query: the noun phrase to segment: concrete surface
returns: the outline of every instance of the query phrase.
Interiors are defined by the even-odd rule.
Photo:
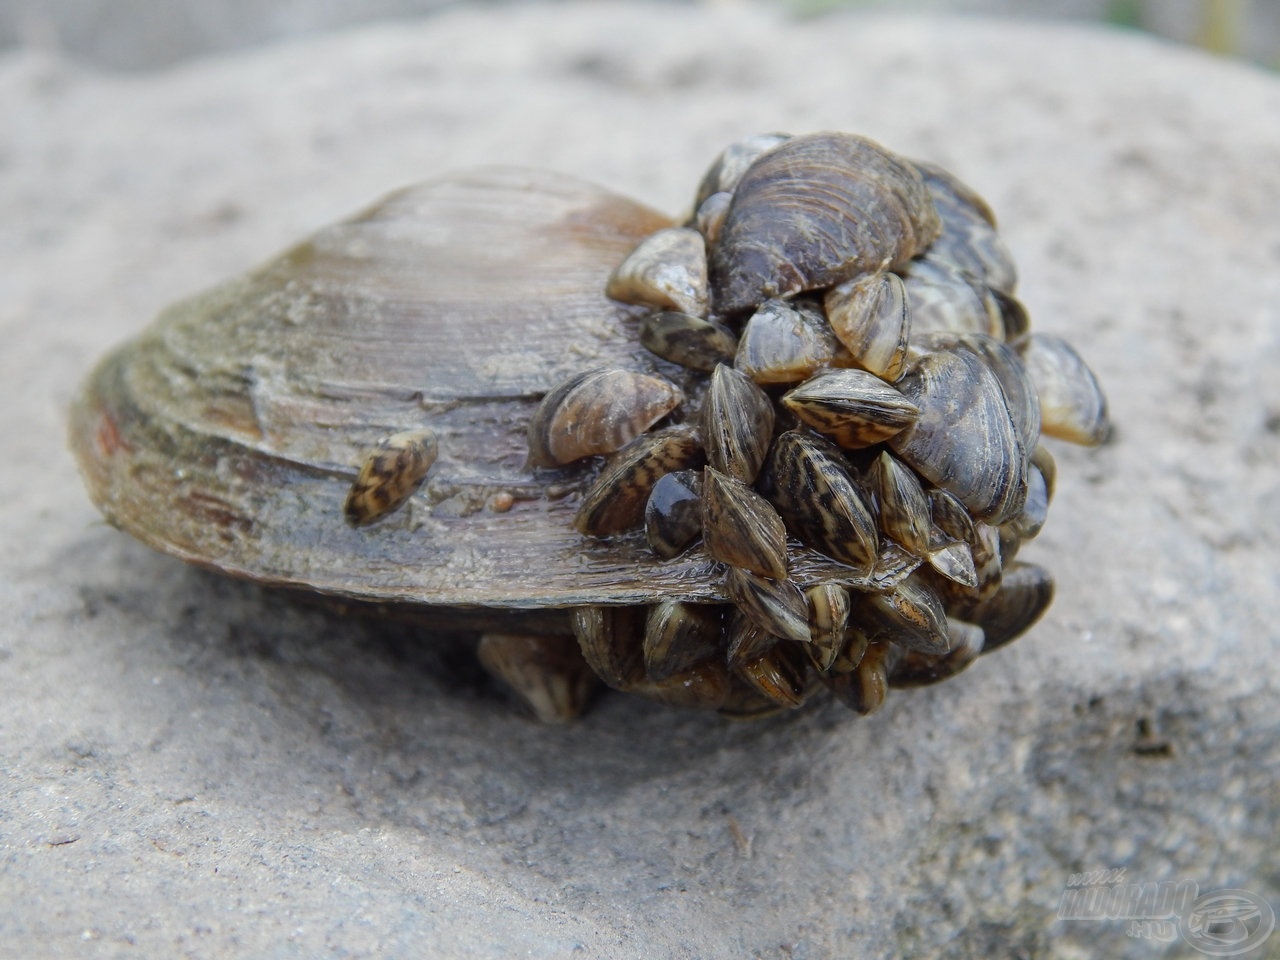
[[[1127,937],[1125,922],[1056,918],[1072,873],[1123,867],[1126,884],[1194,879],[1201,892],[1244,887],[1280,907],[1280,728],[1276,708],[1280,611],[1280,83],[1272,76],[1137,38],[1083,29],[848,16],[797,26],[760,11],[593,5],[456,12],[417,26],[370,28],[133,78],[102,76],[30,53],[0,59],[0,437],[0,941],[2,957],[590,957],[1201,956],[1192,947]],[[1058,574],[1058,603],[1033,634],[942,687],[896,694],[881,715],[861,721],[834,705],[745,726],[612,696],[571,729],[544,729],[520,717],[455,647],[401,626],[340,617],[158,557],[97,521],[62,444],[65,407],[91,361],[173,299],[254,264],[298,236],[404,182],[475,163],[514,160],[579,174],[676,211],[720,145],[748,131],[851,128],[952,168],[984,193],[1001,216],[1037,327],[1069,335],[1109,388],[1119,435],[1100,452],[1059,447],[1060,490],[1046,531],[1027,553]]]

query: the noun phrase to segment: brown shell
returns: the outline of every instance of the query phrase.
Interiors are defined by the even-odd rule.
[[[928,191],[917,169],[869,139],[848,134],[820,133],[792,138],[764,154],[746,170],[736,188],[709,262],[713,308],[723,314],[755,306],[767,299],[835,285],[867,271],[901,268],[937,238],[942,226]]]
[[[654,359],[637,335],[645,310],[609,300],[602,291],[611,272],[642,239],[671,221],[646,207],[565,175],[498,169],[445,178],[395,193],[351,220],[330,226],[256,270],[167,309],[152,326],[102,360],[74,403],[69,438],[92,498],[110,521],[153,547],[196,564],[266,583],[361,599],[520,609],[676,601],[719,602],[727,598],[721,570],[702,549],[667,560],[653,555],[640,529],[604,539],[581,536],[572,523],[598,464],[592,460],[548,471],[527,464],[526,426],[544,394],[589,366],[652,371]],[[398,511],[365,528],[347,523],[343,503],[368,450],[386,437],[424,427],[438,438],[438,456],[422,486]],[[859,575],[803,550],[792,573],[805,586],[830,578],[853,585]],[[878,583],[889,586],[914,566],[905,557],[875,570]]]
[[[74,406],[70,439],[92,497],[110,520],[153,547],[199,564],[261,581],[359,598],[518,607],[676,599],[721,600],[713,562],[700,553],[671,561],[655,558],[640,537],[607,542],[584,539],[572,526],[578,500],[561,492],[588,482],[584,468],[537,472],[526,465],[526,425],[543,394],[589,365],[648,370],[652,358],[636,336],[641,310],[610,301],[603,293],[606,278],[641,239],[670,222],[655,211],[572,178],[539,172],[493,170],[434,181],[393,194],[363,214],[325,229],[255,271],[170,308],[138,338],[113,352],[96,368]],[[370,527],[353,528],[344,518],[343,501],[368,449],[385,437],[426,426],[436,433],[440,453],[424,485],[401,510]],[[497,514],[484,505],[498,492],[515,498],[510,510]]]

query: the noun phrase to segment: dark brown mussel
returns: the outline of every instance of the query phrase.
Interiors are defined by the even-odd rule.
[[[984,653],[997,649],[1024,633],[1042,616],[1052,602],[1054,591],[1054,579],[1045,569],[1037,565],[1015,561],[1005,568],[998,588],[986,599],[962,598],[948,601],[947,606],[952,616],[977,625],[983,629],[985,636]]]
[[[806,593],[810,609],[810,643],[806,649],[818,670],[824,672],[831,668],[845,647],[851,609],[851,603],[848,590],[836,583],[824,582],[809,588]]]
[[[917,475],[887,450],[883,450],[872,466],[869,478],[875,490],[879,508],[878,515],[880,531],[915,556],[922,557],[931,552],[931,532],[933,528],[929,499]]]
[[[790,579],[770,579],[737,567],[728,567],[725,576],[725,588],[729,596],[742,611],[768,634],[805,644],[810,638],[808,601],[803,591]]]
[[[903,654],[902,649],[894,644],[886,641],[871,641],[857,665],[848,672],[834,673],[824,678],[826,685],[839,700],[856,712],[864,716],[875,712],[883,706],[889,689],[889,675]]]
[[[807,658],[798,645],[784,642],[775,645],[763,655],[736,668],[735,673],[771,702],[785,709],[794,709],[802,705],[814,688]]]
[[[694,204],[695,208],[701,207],[709,197],[717,193],[732,194],[745,171],[763,154],[790,139],[790,135],[783,133],[770,133],[749,136],[726,147],[708,169],[699,187]]]
[[[861,596],[858,611],[863,620],[871,625],[872,635],[877,639],[889,640],[905,648],[927,654],[944,654],[950,649],[951,644],[947,629],[947,615],[942,599],[934,589],[917,573],[901,581],[890,592],[870,593]]]
[[[914,167],[866,138],[844,134],[824,133],[792,138],[761,155],[738,181],[720,236],[710,255],[710,279],[714,309],[725,314],[757,306],[771,297],[784,297],[837,284],[864,272],[900,268],[935,240],[942,227],[923,181]]]
[[[933,684],[957,675],[968,667],[984,650],[984,634],[981,627],[953,619],[948,622],[948,632],[952,642],[952,648],[947,653],[931,655],[909,650],[905,651],[893,668],[889,676],[889,682],[892,687],[915,687]]]
[[[609,686],[621,690],[627,690],[644,678],[643,645],[646,612],[644,608],[631,606],[581,606],[573,609],[571,618],[573,633],[578,642],[582,657],[595,673]]]
[[[701,473],[694,470],[678,470],[661,476],[654,485],[645,508],[645,528],[647,543],[656,555],[665,559],[670,559],[682,553],[699,538],[702,528],[702,507],[701,503],[702,481]]]

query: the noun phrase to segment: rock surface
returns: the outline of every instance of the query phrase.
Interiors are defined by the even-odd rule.
[[[460,11],[418,24],[366,29],[123,79],[24,54],[0,59],[0,319],[6,344],[0,359],[0,598],[0,956],[605,957],[1197,956],[1193,948],[1126,937],[1124,922],[1056,918],[1071,874],[1123,867],[1127,884],[1194,879],[1202,892],[1244,887],[1280,906],[1280,667],[1280,126],[1280,80],[1125,34],[968,21],[843,16],[795,24],[757,10],[594,5]],[[513,712],[460,648],[399,625],[341,617],[156,556],[96,520],[61,441],[68,399],[93,359],[176,298],[256,263],[294,239],[402,183],[476,163],[521,162],[577,174],[676,212],[721,144],[751,131],[848,128],[951,168],[981,191],[1000,215],[1037,328],[1069,336],[1109,390],[1118,437],[1100,452],[1057,446],[1061,481],[1048,528],[1026,554],[1057,574],[1058,603],[1033,634],[945,686],[896,694],[882,713],[860,721],[833,704],[774,721],[739,725],[613,696],[571,729],[543,729]]]

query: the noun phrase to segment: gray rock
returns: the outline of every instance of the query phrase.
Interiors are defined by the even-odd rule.
[[[972,21],[843,16],[793,25],[756,9],[595,6],[460,11],[416,25],[365,29],[124,80],[24,54],[0,60],[0,248],[3,252],[0,462],[0,955],[110,956],[794,957],[1157,956],[1157,944],[1126,936],[1124,922],[1057,919],[1071,874],[1123,867],[1127,884],[1194,879],[1201,892],[1239,886],[1280,905],[1280,724],[1275,707],[1280,594],[1280,84],[1273,76],[1122,34]],[[881,714],[860,721],[833,704],[774,721],[740,725],[614,696],[571,729],[544,729],[515,714],[459,647],[402,626],[341,617],[156,556],[98,521],[61,446],[68,398],[93,359],[172,300],[241,269],[394,186],[454,167],[513,161],[577,173],[675,212],[721,144],[750,131],[850,128],[950,167],[982,191],[1000,215],[1037,328],[1068,335],[1110,390],[1118,438],[1100,452],[1057,447],[1061,483],[1047,529],[1026,554],[1055,570],[1058,602],[1034,633],[944,686],[895,694]]]

